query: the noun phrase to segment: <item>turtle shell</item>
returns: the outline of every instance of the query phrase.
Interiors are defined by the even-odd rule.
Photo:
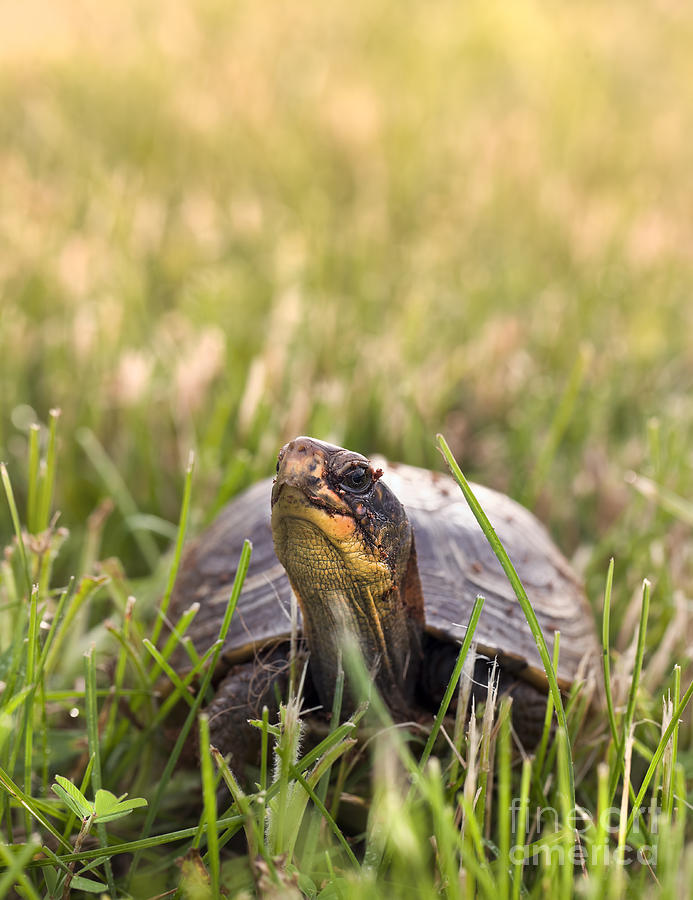
[[[474,637],[479,652],[499,656],[499,663],[512,666],[522,677],[545,688],[545,674],[533,636],[509,582],[456,483],[449,476],[414,467],[373,459],[384,471],[383,480],[405,506],[413,531],[424,598],[426,630],[444,641],[461,642],[476,596],[481,594],[486,600]],[[253,550],[249,568],[221,657],[224,667],[249,659],[255,650],[291,635],[291,587],[285,572],[275,555],[270,524],[270,499],[272,479],[262,480],[229,503],[205,532],[187,549],[180,569],[170,607],[170,617],[174,622],[193,602],[201,605],[188,633],[199,653],[203,653],[217,638],[245,537],[252,542]],[[563,687],[569,686],[582,671],[583,660],[592,668],[598,656],[594,622],[579,579],[535,516],[510,498],[494,490],[473,483],[472,488],[502,542],[524,586],[551,651],[555,631],[561,632],[558,678]]]

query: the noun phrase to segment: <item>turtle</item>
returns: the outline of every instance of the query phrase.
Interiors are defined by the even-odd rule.
[[[207,708],[212,743],[240,770],[259,756],[259,730],[248,723],[267,705],[274,716],[286,686],[292,625],[301,635],[307,651],[306,693],[322,711],[331,711],[341,651],[348,636],[356,640],[372,678],[396,721],[431,722],[450,679],[476,596],[486,599],[474,636],[477,653],[471,695],[485,699],[490,665],[497,671],[499,690],[512,696],[512,723],[516,738],[530,750],[537,743],[545,718],[548,684],[535,641],[508,580],[456,483],[448,475],[367,456],[303,435],[287,443],[278,453],[276,477],[262,480],[228,503],[209,527],[185,550],[171,600],[170,618],[176,620],[193,602],[200,605],[187,635],[200,655],[217,639],[245,538],[253,543],[250,564],[214,676],[214,696]],[[599,649],[594,620],[580,580],[537,518],[517,502],[495,490],[472,483],[473,490],[510,557],[529,597],[550,649],[555,631],[562,633],[557,678],[564,691],[578,678],[596,678]]]

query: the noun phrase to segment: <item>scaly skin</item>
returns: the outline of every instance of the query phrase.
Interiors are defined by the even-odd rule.
[[[272,528],[276,554],[286,570],[303,613],[304,633],[310,653],[312,680],[324,707],[330,709],[341,650],[348,635],[355,640],[379,689],[395,713],[411,714],[413,677],[420,667],[420,635],[422,614],[419,621],[406,602],[405,577],[412,554],[412,532],[403,508],[388,488],[379,481],[379,474],[363,456],[303,436],[287,444],[279,454],[278,471],[272,494]],[[353,490],[347,482],[355,474],[363,480],[364,488]]]

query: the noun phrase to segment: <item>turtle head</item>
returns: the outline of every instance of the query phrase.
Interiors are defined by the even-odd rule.
[[[357,641],[366,663],[390,705],[405,708],[418,665],[419,635],[423,621],[423,606],[411,528],[404,507],[381,479],[382,472],[361,455],[308,437],[299,437],[285,445],[279,453],[276,477],[272,493],[272,530],[276,554],[287,572],[302,611],[305,635],[310,650],[313,679],[323,704],[330,705],[338,666],[339,651],[347,634]]]

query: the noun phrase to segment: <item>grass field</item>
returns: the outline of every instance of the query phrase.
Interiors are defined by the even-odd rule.
[[[193,0],[90,4],[80,0],[31,0],[3,11],[0,50],[0,458],[4,463],[0,500],[0,775],[0,896],[98,895],[210,897],[223,882],[231,896],[410,897],[681,897],[693,893],[693,722],[688,708],[664,745],[661,730],[693,679],[693,166],[693,9],[676,0],[631,3],[451,2],[254,3]],[[161,669],[143,639],[156,637],[156,609],[174,567],[180,525],[197,534],[231,496],[273,469],[279,445],[300,433],[442,470],[436,433],[443,433],[466,476],[506,491],[536,511],[582,574],[599,624],[610,558],[615,559],[609,633],[616,733],[581,726],[579,699],[569,704],[572,754],[560,739],[524,773],[507,759],[507,727],[479,721],[480,749],[462,742],[463,764],[441,743],[429,764],[389,731],[359,758],[346,725],[328,738],[322,756],[282,766],[264,798],[239,796],[232,810],[215,809],[216,762],[204,753],[200,771],[167,771],[172,727],[153,688]],[[570,852],[569,779],[573,770],[579,803],[593,818],[583,843],[591,855],[583,867],[544,853],[544,845]],[[507,799],[556,808],[559,827],[518,834]],[[356,841],[342,819],[372,772],[372,807]],[[597,816],[624,804],[653,808],[634,832],[619,812],[609,832]],[[339,819],[322,816],[297,779],[298,770]],[[292,705],[281,732],[282,759],[292,760]],[[119,808],[101,789],[146,800],[147,807]],[[541,858],[526,867],[508,854],[517,843]],[[56,774],[82,786],[85,798],[64,786],[55,794]]]

